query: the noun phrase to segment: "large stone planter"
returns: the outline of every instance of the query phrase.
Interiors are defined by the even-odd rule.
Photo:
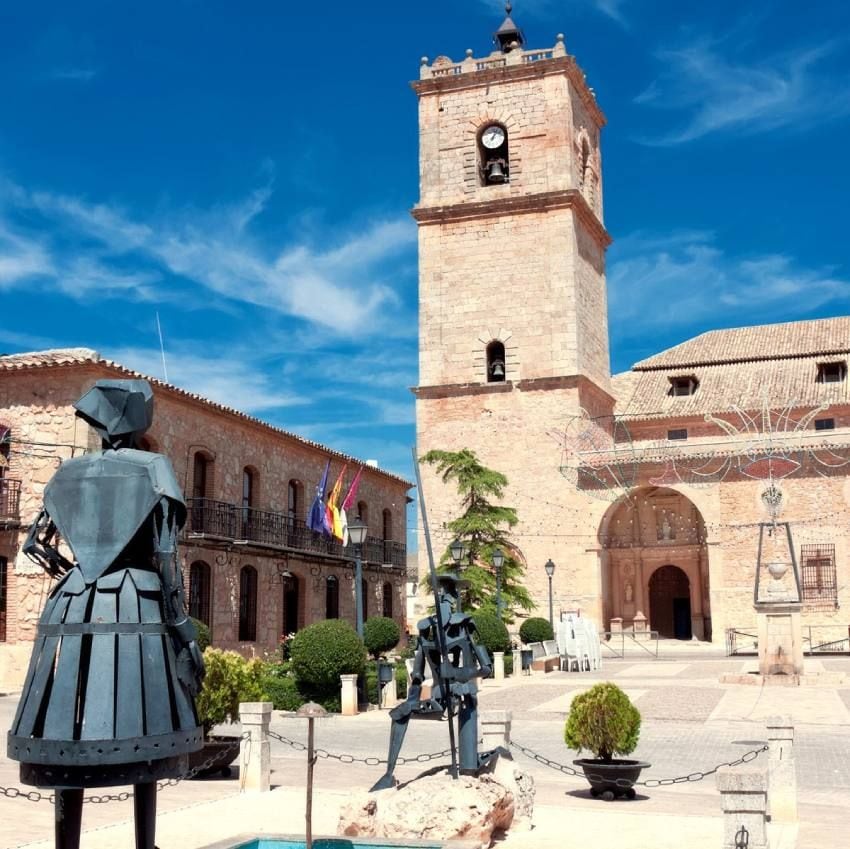
[[[581,767],[591,786],[591,794],[594,798],[601,797],[607,801],[611,801],[618,797],[633,799],[636,794],[633,784],[638,780],[642,769],[650,767],[649,763],[640,761],[623,759],[610,761],[605,761],[598,759],[575,759],[574,765]]]
[[[189,769],[193,770],[200,767],[210,759],[214,759],[211,765],[197,773],[194,777],[207,777],[219,773],[225,777],[229,777],[231,773],[230,765],[239,757],[241,739],[237,737],[223,736],[211,736],[204,741],[204,747],[200,750],[189,754]]]

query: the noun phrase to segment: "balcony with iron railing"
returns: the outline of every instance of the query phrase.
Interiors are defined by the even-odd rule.
[[[338,540],[327,538],[311,530],[303,520],[293,518],[287,514],[241,507],[235,504],[204,498],[188,498],[188,517],[185,534],[254,544],[275,549],[309,553],[349,560],[356,558],[354,545],[343,546]],[[368,563],[406,568],[406,544],[369,536],[362,547],[362,561]]]
[[[0,526],[18,525],[20,518],[20,505],[21,481],[2,477],[0,477]]]

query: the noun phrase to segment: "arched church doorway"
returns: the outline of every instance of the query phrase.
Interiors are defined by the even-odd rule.
[[[705,523],[695,504],[682,493],[667,487],[646,486],[635,488],[612,505],[603,518],[599,531],[601,577],[603,590],[604,619],[608,630],[658,630],[665,636],[692,636],[702,640],[711,640],[710,573]],[[650,581],[659,572],[651,587]]]
[[[690,591],[690,582],[684,571],[673,565],[665,565],[654,571],[649,581],[649,604],[651,629],[657,631],[661,637],[670,637],[678,639],[690,639],[692,634]]]

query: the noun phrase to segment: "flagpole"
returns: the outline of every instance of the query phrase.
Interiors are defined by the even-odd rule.
[[[440,689],[447,699],[448,707],[448,719],[451,755],[451,777],[457,779],[458,775],[457,756],[453,718],[453,696],[446,686],[443,676],[443,664],[447,666],[449,661],[445,635],[445,628],[442,617],[436,572],[427,516],[426,506],[417,454],[415,445],[412,449],[414,468],[424,535],[428,559],[430,576],[435,602],[435,611],[437,622],[437,638],[441,661],[439,676]]]

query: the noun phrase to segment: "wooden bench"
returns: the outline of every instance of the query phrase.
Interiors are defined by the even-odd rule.
[[[534,671],[546,673],[560,669],[560,656],[557,650],[557,645],[554,646],[554,653],[550,653],[545,643],[539,642],[529,644],[528,648],[532,649],[532,670]]]

